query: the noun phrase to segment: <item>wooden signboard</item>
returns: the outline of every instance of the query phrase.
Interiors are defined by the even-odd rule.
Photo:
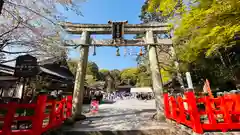
[[[124,24],[121,22],[113,22],[112,25],[112,38],[115,39],[123,39],[124,31]]]
[[[15,69],[14,76],[19,77],[31,77],[37,75],[39,72],[39,67],[37,62],[37,58],[27,54],[27,55],[18,56],[16,59]]]

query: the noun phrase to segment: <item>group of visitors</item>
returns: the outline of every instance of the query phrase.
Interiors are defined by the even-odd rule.
[[[109,101],[113,101],[129,99],[147,100],[150,100],[154,98],[154,96],[152,92],[146,93],[143,92],[139,93],[122,92],[105,92],[98,90],[94,91],[92,91],[90,92],[91,102],[92,100],[96,100],[100,103],[102,100]]]
[[[132,96],[134,96],[130,93],[126,92],[112,92],[108,93],[105,93],[104,95],[104,99],[107,100],[112,101],[121,100],[133,98]]]
[[[113,92],[109,93],[104,93],[103,98],[104,99],[110,101],[114,101],[128,99],[133,99],[146,100],[150,100],[154,98],[152,97],[154,97],[152,93],[138,93],[122,92]]]
[[[147,93],[136,93],[136,98],[140,100],[150,100],[154,98],[154,97],[153,93],[149,93],[151,92]]]

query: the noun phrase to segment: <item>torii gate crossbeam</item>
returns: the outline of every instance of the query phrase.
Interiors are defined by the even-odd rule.
[[[83,24],[65,23],[61,23],[63,24],[59,24],[68,32],[74,34],[80,34],[84,31],[88,31],[90,35],[91,34],[111,34],[112,32],[112,25],[110,24]],[[169,29],[170,25],[161,23],[157,24],[128,24],[124,25],[124,33],[127,34],[142,34],[146,32],[147,31],[151,31],[155,34],[164,33],[169,31]]]

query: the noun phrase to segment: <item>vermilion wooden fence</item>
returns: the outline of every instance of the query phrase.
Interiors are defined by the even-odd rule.
[[[59,101],[55,100],[47,100],[48,95],[44,95],[42,94],[37,97],[37,99],[36,103],[26,104],[20,104],[18,103],[13,101],[6,104],[0,104],[0,109],[3,110],[3,109],[7,111],[7,112],[4,116],[0,116],[0,121],[4,121],[3,127],[0,131],[0,135],[40,135],[50,129],[60,126],[63,122],[65,120],[69,117],[71,116],[72,108],[72,96],[67,96]],[[16,124],[16,121],[30,121],[31,128],[29,129],[20,129],[16,130],[12,129],[14,121]],[[32,109],[33,115],[27,116],[16,116],[16,111],[19,109],[25,109],[27,110]]]
[[[240,94],[229,94],[217,97],[218,98],[210,98],[208,95],[197,98],[192,90],[184,93],[185,97],[179,96],[175,97],[171,96],[167,93],[164,94],[165,114],[167,119],[175,120],[178,123],[183,124],[191,128],[195,132],[200,134],[208,131],[220,131],[225,132],[231,130],[240,130]]]

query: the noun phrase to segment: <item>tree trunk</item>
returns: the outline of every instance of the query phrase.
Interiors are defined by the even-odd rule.
[[[170,47],[171,50],[172,58],[175,59],[174,63],[177,73],[177,77],[179,84],[180,82],[181,87],[184,87],[184,84],[181,73],[180,74],[179,64],[176,54],[175,50],[173,46]]]
[[[150,67],[152,79],[152,83],[153,91],[155,98],[156,112],[156,118],[159,120],[163,115],[163,85],[160,70],[158,62],[157,55],[156,46],[150,46],[148,47],[149,53],[149,57]],[[146,42],[149,43],[154,43],[154,39],[153,32],[151,31],[147,31],[146,36]]]
[[[73,101],[72,116],[73,120],[77,119],[81,119],[82,115],[82,105],[83,101],[84,87],[86,72],[87,65],[88,59],[89,47],[87,46],[81,46],[80,51],[80,61],[79,59],[78,67],[76,73],[75,83],[73,97]],[[87,32],[83,32],[82,35],[81,40],[82,44],[89,44],[90,34]]]

